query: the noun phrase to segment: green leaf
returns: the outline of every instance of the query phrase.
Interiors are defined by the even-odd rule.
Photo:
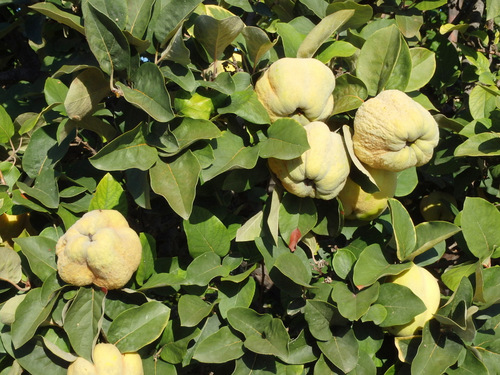
[[[236,235],[236,241],[239,242],[253,241],[255,238],[260,236],[262,232],[262,229],[264,213],[263,211],[259,211],[253,216],[249,219],[241,226],[238,229]]]
[[[167,324],[170,316],[170,308],[157,301],[151,301],[137,307],[131,308],[118,315],[113,321],[109,327],[107,334],[108,341],[116,346],[122,352],[135,352],[154,341],[161,335]]]
[[[472,349],[467,348],[464,359],[458,361],[457,365],[447,369],[446,373],[450,375],[468,375],[472,374],[479,375],[489,375],[490,373],[487,368],[483,362],[483,358],[479,357],[479,353]]]
[[[0,246],[0,259],[2,259],[2,263],[0,265],[0,280],[3,280],[15,285],[21,281],[22,275],[21,259],[18,253],[11,248],[7,247]]]
[[[380,286],[379,295],[376,303],[381,305],[387,310],[387,315],[383,322],[380,323],[379,326],[386,327],[405,324],[411,321],[416,316],[426,310],[426,307],[423,301],[418,297],[407,287],[394,283],[385,283]]]
[[[227,106],[219,109],[216,111],[220,114],[233,113],[246,120],[255,124],[266,124],[270,123],[269,115],[265,108],[259,100],[255,91],[251,87],[242,91],[238,91],[230,95],[231,103]]]
[[[340,278],[345,279],[348,275],[356,261],[356,256],[348,249],[343,249],[341,248],[336,251],[333,257],[332,265],[335,272]]]
[[[411,373],[417,375],[439,375],[446,371],[446,369],[457,361],[461,353],[465,349],[459,338],[452,334],[440,331],[432,321],[424,325],[423,332],[422,342],[419,346],[411,365]]]
[[[89,210],[102,209],[114,209],[119,211],[126,216],[127,212],[127,199],[120,183],[114,179],[110,173],[106,173],[106,175],[100,180],[93,197],[90,203]]]
[[[139,285],[143,285],[144,281],[148,280],[155,272],[154,268],[156,255],[156,242],[154,238],[150,234],[140,233],[139,237],[140,237],[142,248],[142,256],[141,261],[135,275],[136,280]]]
[[[276,30],[282,41],[285,54],[285,57],[289,57],[296,58],[299,47],[305,38],[307,34],[301,32],[295,28],[292,22],[288,23],[282,22],[276,22]]]
[[[341,323],[344,319],[338,311],[337,307],[325,301],[307,299],[304,311],[304,317],[308,325],[309,330],[314,337],[318,340],[327,341],[333,338],[333,335],[330,326]]]
[[[84,117],[93,113],[102,99],[110,93],[110,88],[108,80],[104,76],[101,70],[96,68],[88,68],[78,75],[71,83],[64,101],[64,105],[67,114],[70,119],[78,121],[83,119]]]
[[[48,105],[63,103],[65,99],[68,92],[68,87],[61,81],[57,79],[50,77],[46,79],[44,87],[44,93],[45,99]],[[55,110],[64,113],[64,106],[58,106],[53,109]]]
[[[241,307],[236,307],[227,311],[227,317],[228,321],[232,328],[240,332],[247,338],[248,338],[254,335],[260,335],[264,328],[270,324],[273,318],[270,314],[260,314],[253,310],[253,309]]]
[[[51,312],[54,305],[57,299],[57,295],[47,301],[41,299],[42,288],[33,288],[28,293],[21,303],[17,306],[15,317],[15,321],[11,324],[12,343],[15,349],[21,348],[26,343],[34,336],[38,328],[47,318]]]
[[[379,285],[377,282],[368,288],[356,293],[352,292],[344,282],[335,282],[332,290],[331,297],[337,304],[340,313],[346,318],[352,321],[359,320],[368,310],[371,305],[377,300],[379,293]]]
[[[248,57],[252,63],[255,68],[259,62],[272,47],[276,44],[277,40],[271,42],[268,36],[265,31],[258,27],[252,26],[245,26],[242,30],[242,34],[245,39],[246,45],[248,52]]]
[[[201,166],[198,160],[189,149],[174,160],[168,163],[158,160],[154,166],[150,170],[151,187],[154,192],[164,197],[175,212],[184,219],[187,220],[190,216],[192,211],[198,180],[201,170]]]
[[[361,105],[368,96],[368,92],[364,83],[358,78],[347,73],[337,78],[335,88],[333,92],[334,100],[334,108],[332,114],[341,113],[356,109]]]
[[[285,358],[289,356],[288,347],[289,337],[288,332],[284,325],[282,320],[277,318],[272,318],[261,330],[255,328],[255,332],[251,335],[247,336],[244,342],[245,348],[255,353],[267,355],[274,355],[281,358]]]
[[[500,134],[496,133],[489,132],[487,133],[481,133],[473,136],[468,139],[463,143],[458,146],[455,150],[454,155],[458,157],[465,156],[496,156],[500,155]]]
[[[213,60],[220,59],[226,47],[228,47],[240,33],[244,26],[243,22],[238,16],[233,16],[220,20],[219,20],[207,15],[201,15],[196,18],[194,26],[194,34],[196,38],[205,48]]]
[[[272,157],[283,160],[288,160],[299,157],[301,155],[310,148],[307,138],[307,134],[303,125],[292,119],[288,118],[283,118],[275,121],[267,130],[267,138],[259,143],[261,157],[266,158]]]
[[[450,267],[444,271],[443,275],[441,276],[441,280],[450,290],[455,291],[458,287],[462,279],[468,277],[474,273],[478,265],[478,263],[469,262],[465,262],[465,263],[455,266]]]
[[[318,341],[317,344],[323,354],[336,366],[346,374],[355,368],[358,362],[359,354],[359,345],[352,329],[344,329],[343,332],[340,332],[327,341]]]
[[[415,91],[426,85],[431,79],[435,72],[436,68],[436,62],[435,53],[427,49],[420,47],[410,48],[411,64],[412,67],[408,83],[405,90],[406,92]]]
[[[230,270],[222,264],[219,256],[213,252],[205,252],[197,257],[191,262],[186,271],[186,280],[182,284],[205,286],[209,284],[212,279],[220,276],[225,277],[229,275]]]
[[[186,233],[188,246],[190,255],[195,258],[207,252],[211,252],[221,257],[225,256],[229,252],[231,237],[225,225],[214,215],[206,209],[195,206],[189,219],[183,221],[183,226]]]
[[[207,337],[197,345],[193,358],[202,363],[225,363],[239,358],[244,355],[243,347],[243,343],[239,337],[232,333],[229,327],[225,326],[214,333]]]
[[[356,72],[356,76],[364,82],[368,90],[369,96],[374,96],[383,90],[392,89],[404,90],[407,86],[409,81],[411,70],[411,58],[408,46],[402,36],[397,26],[393,25],[376,31],[368,38],[361,49],[357,63]]]
[[[279,256],[275,261],[273,267],[279,270],[282,274],[288,278],[293,282],[301,286],[306,287],[310,287],[309,283],[311,279],[311,275],[310,272],[296,254],[290,253],[284,253]]]
[[[180,3],[175,0],[164,0],[162,1],[157,1],[155,5],[153,18],[150,25],[153,25],[154,30],[154,34],[157,40],[163,45],[174,35],[177,30],[189,15],[203,0],[185,0]]]
[[[21,191],[22,191],[27,195],[34,198],[40,202],[40,203],[49,208],[57,208],[59,205],[59,193],[57,183],[54,176],[55,172],[53,169],[48,169],[40,172],[35,181],[35,183],[32,187],[22,182],[18,181],[17,185]]]
[[[432,248],[441,242],[460,232],[461,228],[451,223],[443,221],[435,221],[431,222],[426,222],[420,223],[415,227],[417,239],[415,250],[410,255],[408,259],[412,260],[417,256]]]
[[[231,308],[240,307],[249,307],[254,297],[256,289],[256,283],[254,278],[250,277],[240,282],[222,282],[219,287],[219,296],[220,300],[218,305],[220,313],[223,318],[227,318],[227,313]],[[223,281],[229,279],[227,277],[222,280]],[[252,266],[252,270],[256,269]]]
[[[152,63],[143,63],[135,73],[133,89],[119,82],[116,82],[117,87],[121,90],[125,99],[130,103],[143,110],[154,119],[160,122],[169,122],[174,116],[170,103],[170,97],[166,89],[162,72],[156,64]]]
[[[343,25],[342,30],[344,30],[349,28],[353,29],[357,29],[361,26],[363,26],[370,21],[373,16],[373,11],[372,7],[368,4],[359,4],[355,1],[347,0],[349,1],[335,2],[329,4],[326,10],[326,14],[331,14],[340,10],[353,9],[355,12],[353,16]]]
[[[418,176],[416,171],[416,167],[411,167],[397,173],[397,185],[395,195],[397,197],[403,197],[409,195],[417,187],[418,183]]]
[[[199,297],[198,296],[186,294],[187,295],[182,295],[178,302],[178,312],[181,323],[182,326],[193,327],[199,324],[212,310],[212,306]]]
[[[128,1],[126,2],[128,14],[127,21],[126,29],[133,35],[138,38],[142,38],[147,29],[150,19],[153,7],[155,0],[136,0],[134,1]]]
[[[64,321],[64,329],[74,350],[79,356],[91,361],[93,349],[101,328],[104,311],[103,310],[103,301],[105,296],[102,291],[91,288],[81,287],[72,302],[66,314]]]
[[[322,19],[323,18],[324,18],[326,14],[327,4],[324,0],[299,0],[299,1],[312,11],[317,16]]]
[[[129,68],[130,62],[130,48],[127,39],[116,23],[100,10],[96,9],[88,0],[82,4],[82,9],[85,27],[85,34],[90,48],[99,63],[102,70],[107,74],[112,75],[114,71],[121,71]]]
[[[500,5],[498,1],[492,0],[487,0],[486,3],[487,16],[486,19],[489,20],[493,19],[499,16],[500,16]]]
[[[500,246],[500,234],[497,229],[500,224],[500,213],[496,207],[484,199],[480,198],[467,197],[465,201],[461,217],[461,222],[463,234],[470,251],[482,262],[492,255],[495,250]]]
[[[308,197],[302,198],[296,196],[292,194],[286,194],[282,200],[279,212],[279,229],[281,236],[287,244],[290,244],[290,238],[293,231],[297,229],[300,231],[300,235],[299,239],[306,235],[316,225],[317,219],[317,211],[313,199]]]
[[[471,116],[475,119],[488,118],[490,114],[497,106],[497,98],[500,94],[500,91],[495,87],[490,88],[480,85],[476,85],[470,93],[469,98],[469,104]]]
[[[214,155],[214,163],[208,168],[203,170],[201,175],[203,182],[207,182],[218,175],[230,170],[237,168],[250,169],[256,165],[258,159],[259,153],[258,147],[250,147],[245,146],[242,138],[235,134],[229,131],[223,131],[222,136],[210,142],[212,146]]]
[[[37,3],[29,6],[29,8],[33,9],[40,13],[65,25],[70,27],[85,36],[85,30],[82,24],[81,18],[75,15],[60,9],[53,4],[49,2],[44,2],[42,3]]]
[[[417,241],[415,228],[409,214],[400,201],[390,198],[388,202],[391,213],[391,217],[393,225],[394,237],[396,242],[398,259],[402,261],[406,260],[412,253],[415,249],[416,243]]]
[[[47,237],[39,236],[33,236],[29,237],[15,238],[13,241],[21,247],[21,251],[28,260],[32,272],[43,281],[50,277],[53,273],[57,272],[57,267],[55,257],[55,253],[56,241]]]
[[[122,170],[136,168],[142,170],[149,170],[158,159],[156,149],[148,145],[145,138],[145,124],[140,124],[131,130],[122,134],[109,143],[96,154],[89,159],[91,163],[95,168],[108,171]]]
[[[350,57],[354,55],[358,50],[355,46],[348,42],[339,40],[337,41],[325,42],[321,49],[319,51],[316,57],[317,59],[326,64],[328,64],[333,58],[340,57]],[[343,77],[339,76],[338,78]]]
[[[182,121],[172,132],[178,142],[179,150],[182,150],[198,140],[207,139],[213,139],[218,137],[222,134],[218,127],[211,121],[200,119],[184,118]]]
[[[308,58],[313,57],[316,52],[320,47],[332,34],[349,20],[354,14],[354,10],[349,9],[347,10],[340,10],[325,17],[309,32],[298,48],[297,55],[298,58]]]
[[[368,246],[362,251],[354,267],[354,271],[353,280],[356,286],[361,287],[370,285],[376,282],[381,277],[389,275],[395,275],[409,268],[412,264],[406,263],[394,264],[388,261],[380,245],[376,243]]]
[[[7,370],[11,370],[16,371],[16,366],[23,367],[17,369],[16,375],[24,372],[28,372],[31,374],[40,374],[63,375],[67,374],[67,364],[51,353],[50,353],[39,336],[17,349],[13,350],[13,354],[16,359],[13,366],[11,368],[7,367]],[[14,372],[9,372],[9,374],[14,374]]]

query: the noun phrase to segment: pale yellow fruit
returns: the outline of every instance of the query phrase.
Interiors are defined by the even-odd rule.
[[[387,207],[387,200],[395,195],[397,184],[397,173],[395,172],[365,167],[368,171],[375,181],[380,190],[374,193],[370,193],[366,192],[350,178],[348,178],[346,184],[338,196],[342,203],[344,212],[344,217],[349,220],[358,220],[369,221],[378,217]]]
[[[325,64],[314,58],[282,58],[273,63],[263,74],[256,83],[255,90],[261,102],[267,110],[272,121],[282,117],[298,117],[299,122],[304,123],[300,118],[304,116],[307,121],[321,121],[329,117],[333,109],[333,98],[332,93],[335,87],[335,77],[333,73]]]
[[[90,362],[82,357],[78,357],[68,368],[67,371],[67,375],[99,375],[94,365]]]
[[[92,284],[109,289],[117,289],[123,287],[129,280],[138,267],[142,256],[142,247],[139,237],[135,231],[131,229],[122,214],[115,210],[94,210],[83,215],[58,241],[56,246],[57,266],[60,277],[66,282],[78,286],[83,286]]]
[[[421,166],[429,161],[439,140],[439,131],[437,123],[432,116],[426,109],[403,92],[396,90],[386,90],[365,102],[358,108],[354,121],[353,145],[356,156],[364,163],[374,168],[395,171],[400,171],[415,166]]]
[[[4,213],[5,214],[0,215],[0,240],[10,242],[13,238],[17,238],[21,234],[23,230],[27,225],[28,221],[28,214],[12,215]]]
[[[124,353],[123,356],[124,370],[123,375],[144,375],[143,367],[141,358],[139,354],[137,353]]]
[[[439,308],[440,300],[440,289],[437,281],[431,273],[422,267],[412,264],[411,268],[398,275],[392,277],[387,281],[408,287],[411,291],[423,301],[427,309],[423,312],[415,317],[412,321],[404,325],[395,326],[388,328],[389,332],[396,336],[405,337],[414,335],[417,331],[421,330],[427,321],[431,320]]]
[[[340,134],[331,131],[325,123],[317,121],[304,126],[310,148],[299,157],[291,160],[283,160],[272,158],[268,159],[269,167],[281,181],[287,191],[300,197],[309,197],[327,200],[335,198],[346,183],[350,168],[349,161],[343,140]]]
[[[115,375],[123,375],[124,369],[123,356],[116,346],[112,344],[106,343],[100,343],[95,346],[93,354],[93,361],[98,374]]]
[[[453,195],[440,191],[434,191],[429,194],[423,197],[420,202],[420,211],[425,221],[434,221],[438,220],[447,221],[454,221],[454,215],[450,208],[450,205],[457,206],[457,203]]]

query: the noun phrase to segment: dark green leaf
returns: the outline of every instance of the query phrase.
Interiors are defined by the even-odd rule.
[[[288,160],[299,157],[301,155],[310,148],[307,138],[307,134],[303,125],[292,119],[289,118],[277,119],[268,129],[267,134],[268,137],[259,143],[260,149],[260,156],[264,158],[272,157],[283,160]]]
[[[227,107],[220,108],[216,111],[221,114],[233,113],[246,120],[256,124],[266,124],[270,123],[269,116],[265,108],[259,100],[256,93],[251,87],[243,91],[239,91],[234,93],[230,96],[231,102]]]
[[[417,315],[425,311],[426,307],[422,300],[418,297],[407,287],[393,283],[385,283],[380,286],[379,295],[378,299],[375,303],[382,305],[387,310],[387,315],[383,322],[379,324],[382,327],[387,327],[405,324],[409,322]]]
[[[33,9],[46,16],[74,29],[84,35],[85,35],[85,30],[82,24],[81,18],[75,15],[60,9],[53,4],[49,2],[41,2],[29,6],[29,8]]]
[[[352,329],[344,329],[343,332],[335,335],[328,341],[318,341],[318,345],[323,354],[336,366],[346,374],[355,368],[358,362],[359,354],[359,345]]]
[[[220,261],[220,257],[216,253],[209,251],[211,252],[205,252],[198,256],[191,262],[186,271],[186,280],[183,284],[204,286],[208,285],[213,278],[220,276],[224,277],[229,275],[229,269],[224,266]]]
[[[55,253],[56,241],[47,237],[37,236],[32,236],[30,237],[16,238],[14,242],[21,247],[21,252],[27,257],[31,269],[42,281],[46,280],[49,276],[57,271],[57,267],[55,257]]]
[[[300,233],[299,239],[306,235],[316,224],[317,220],[317,210],[312,198],[307,197],[303,199],[292,194],[286,194],[282,200],[279,212],[279,231],[284,241],[288,244],[290,244],[290,239],[292,232],[298,229]]]
[[[399,200],[389,198],[388,203],[390,208],[395,240],[396,242],[398,259],[402,261],[406,260],[411,255],[415,248],[417,241],[415,228],[408,212]]]
[[[212,309],[212,305],[208,304],[202,299],[198,296],[186,294],[187,295],[182,295],[178,302],[178,311],[180,320],[182,326],[193,327],[197,325],[210,313]]]
[[[196,38],[205,48],[213,60],[219,59],[222,55],[225,49],[239,34],[245,25],[238,16],[233,16],[220,20],[219,20],[207,15],[201,15],[196,18],[194,29],[194,34]]]
[[[380,285],[377,282],[368,288],[354,294],[347,286],[344,282],[335,282],[331,294],[332,298],[337,304],[340,313],[346,318],[352,321],[358,320],[367,312],[370,307],[378,298]]]
[[[199,343],[195,351],[193,358],[203,363],[224,363],[239,358],[244,355],[243,347],[243,343],[239,337],[232,333],[229,327],[225,326]]]

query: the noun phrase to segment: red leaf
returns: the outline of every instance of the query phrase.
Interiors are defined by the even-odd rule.
[[[289,243],[289,249],[293,252],[295,251],[297,244],[301,237],[301,233],[299,229],[300,228],[297,228],[293,230],[290,236]]]

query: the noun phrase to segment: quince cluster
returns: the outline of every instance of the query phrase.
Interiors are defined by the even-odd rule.
[[[387,90],[366,101],[358,108],[354,120],[354,132],[352,140],[355,155],[349,155],[344,138],[337,132],[331,131],[325,122],[333,112],[334,100],[332,93],[335,87],[335,76],[327,66],[315,58],[282,58],[273,63],[256,82],[255,89],[259,99],[266,109],[272,121],[285,117],[293,118],[304,126],[310,148],[299,157],[289,160],[269,158],[268,163],[271,170],[277,177],[287,191],[300,197],[309,197],[328,200],[338,197],[342,203],[346,219],[369,221],[379,216],[387,207],[387,199],[395,195],[397,181],[397,172],[416,166],[421,166],[429,161],[439,140],[438,124],[427,110],[400,90]],[[357,158],[379,187],[379,191],[374,193],[365,192],[350,176],[351,168],[351,158]]]

